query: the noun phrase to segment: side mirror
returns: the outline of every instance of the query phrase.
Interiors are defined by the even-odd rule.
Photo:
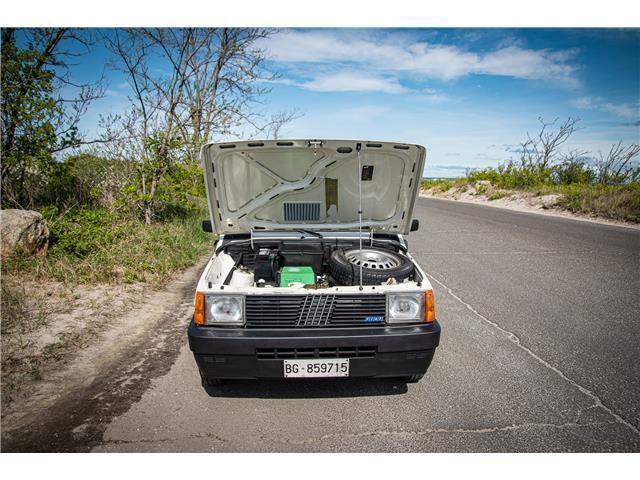
[[[417,219],[413,219],[411,223],[410,230],[411,232],[416,231],[419,229],[419,220]]]
[[[202,223],[202,230],[205,232],[213,233],[213,229],[212,227],[211,220],[203,220]]]

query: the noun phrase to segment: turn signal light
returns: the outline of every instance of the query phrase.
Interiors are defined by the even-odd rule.
[[[425,313],[425,321],[428,323],[432,323],[435,319],[435,301],[434,297],[433,290],[425,290],[425,306],[426,304]]]
[[[204,293],[200,292],[196,292],[195,302],[194,317],[194,323],[198,325],[204,325],[205,321],[204,304]]]

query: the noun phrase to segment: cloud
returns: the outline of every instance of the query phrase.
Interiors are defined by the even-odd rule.
[[[481,58],[476,66],[476,72],[493,75],[507,76],[524,79],[539,80],[556,80],[571,86],[577,86],[577,81],[573,75],[576,70],[574,66],[568,63],[577,52],[572,50],[561,52],[555,52],[547,50],[533,50],[512,46],[492,52]]]
[[[451,96],[446,95],[435,89],[429,88],[423,88],[415,93],[411,98],[412,100],[435,104],[447,102],[452,100]]]
[[[619,117],[628,118],[632,118],[637,117],[639,112],[638,107],[628,103],[626,104],[620,104],[604,103],[599,107],[610,113]]]
[[[272,36],[262,42],[259,46],[268,51],[270,59],[282,62],[304,62],[325,63],[330,62],[360,60],[368,58],[371,53],[371,42],[363,36],[345,33],[322,31],[300,31],[288,30]],[[388,58],[396,53],[396,47],[389,46],[378,50],[374,53],[381,54]]]
[[[126,95],[121,92],[111,89],[107,89],[104,91],[104,95],[108,97],[126,97],[124,96]]]
[[[261,79],[259,80],[260,82],[265,83],[275,84],[299,86],[298,83],[291,79],[278,77],[279,78]]]
[[[538,50],[528,49],[518,45],[504,46],[488,52],[478,53],[465,50],[456,45],[418,42],[404,34],[379,34],[374,38],[370,32],[334,31],[302,31],[288,30],[280,33],[264,41],[261,47],[265,49],[271,59],[278,62],[327,64],[344,63],[361,65],[373,71],[391,73],[398,76],[412,74],[427,78],[448,81],[470,75],[492,75],[526,79],[555,81],[570,86],[578,84],[575,78],[576,67],[571,62],[577,53],[576,50],[553,51],[546,49]]]
[[[586,110],[599,110],[624,119],[632,119],[637,118],[640,114],[640,107],[638,104],[628,103],[613,103],[605,101],[602,97],[591,97],[585,96],[570,100],[570,104],[575,108]]]
[[[340,72],[334,73],[324,74],[317,76],[312,80],[300,83],[299,86],[309,90],[325,92],[351,92],[355,91],[366,92],[381,92],[394,94],[407,92],[407,89],[401,85],[397,79],[371,76],[365,73],[359,72]]]
[[[519,144],[503,144],[504,150],[505,152],[514,153],[522,153],[522,146]]]
[[[591,97],[581,97],[570,100],[570,104],[574,107],[580,109],[593,109],[594,107],[593,101]]]

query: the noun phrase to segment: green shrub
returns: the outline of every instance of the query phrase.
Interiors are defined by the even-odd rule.
[[[483,183],[481,184],[476,185],[475,189],[476,191],[476,195],[484,195],[487,191],[490,185]]]
[[[423,179],[421,182],[421,188],[422,190],[433,188],[436,193],[441,193],[445,192],[454,187],[458,188],[466,186],[466,178],[462,177],[461,178],[451,179]]]
[[[488,180],[495,186],[499,188],[510,189],[527,189],[541,183],[547,183],[551,181],[554,169],[548,168],[530,167],[518,165],[511,161],[504,165],[501,165],[496,168],[490,167],[480,170],[471,171],[467,176],[467,181],[474,182],[484,180]]]
[[[594,183],[596,179],[596,174],[593,169],[586,165],[585,161],[572,159],[563,161],[562,163],[553,167],[553,172],[552,174],[554,183],[566,185],[575,184],[579,184],[590,185]]]
[[[74,208],[63,211],[56,207],[46,207],[41,212],[48,222],[50,233],[50,255],[69,255],[82,258],[95,251],[106,248],[124,238],[128,233],[129,226],[126,220],[118,219],[116,215],[103,208],[92,208],[88,207]]]
[[[499,190],[493,192],[488,196],[488,200],[491,201],[497,200],[505,197],[510,195],[510,193],[505,191]]]
[[[606,186],[602,185],[590,186],[580,186],[576,185],[563,189],[565,190],[558,200],[558,206],[573,212],[590,214],[610,219],[640,223],[640,184],[634,183],[621,186]]]
[[[448,184],[450,180],[438,179],[423,179],[421,182],[421,189],[424,190],[436,187],[440,188],[443,184]]]
[[[207,215],[201,210],[184,217],[174,217],[148,227],[144,226],[138,219],[120,216],[101,208],[83,208],[60,211],[53,206],[42,211],[49,224],[50,232],[50,243],[48,255],[44,258],[15,256],[3,262],[3,272],[27,272],[35,278],[49,278],[70,283],[113,282],[132,282],[143,281],[162,284],[173,272],[191,265],[213,245],[214,239],[212,235],[201,230],[201,219]]]

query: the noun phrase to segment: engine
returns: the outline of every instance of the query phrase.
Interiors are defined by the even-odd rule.
[[[397,243],[388,242],[360,247],[356,244],[324,241],[290,241],[264,242],[260,245],[242,243],[229,245],[218,254],[217,261],[230,266],[228,272],[221,283],[238,286],[254,286],[266,288],[326,288],[334,286],[365,285],[378,285],[415,280],[416,272],[414,264]]]

